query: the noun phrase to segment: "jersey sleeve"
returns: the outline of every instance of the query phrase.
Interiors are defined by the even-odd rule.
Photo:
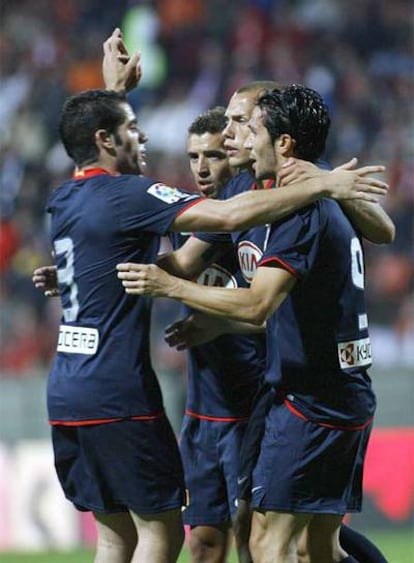
[[[171,224],[179,214],[183,212],[189,207],[198,203],[203,200],[200,196],[171,187],[148,178],[127,176],[126,181],[119,184],[117,197],[120,216],[120,226],[122,231],[132,234],[136,231],[149,231],[161,235],[167,234]]]
[[[232,239],[230,233],[214,233],[196,232],[192,235],[198,239],[211,244],[223,244],[232,245]]]
[[[315,204],[279,222],[272,225],[267,244],[266,250],[257,266],[259,267],[263,266],[278,267],[285,269],[297,278],[304,278],[311,269],[317,255],[320,240],[321,224],[319,206]]]

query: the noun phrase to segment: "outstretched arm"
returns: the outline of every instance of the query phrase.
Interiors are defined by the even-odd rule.
[[[136,295],[147,295],[153,297],[166,297],[174,299],[203,312],[233,319],[261,326],[277,307],[281,304],[293,287],[296,280],[290,273],[285,270],[277,268],[263,267],[258,268],[250,288],[241,288],[233,289],[202,286],[196,283],[174,277],[154,265],[126,263],[117,265],[118,276],[122,281],[126,293]]]
[[[261,224],[273,223],[322,197],[328,197],[336,199],[361,199],[369,201],[376,201],[375,194],[384,195],[388,188],[387,184],[369,175],[384,172],[384,166],[368,166],[353,170],[337,169],[329,173],[322,171],[316,171],[308,178],[300,182],[296,182],[288,188],[281,188],[274,190],[261,190],[246,192],[224,201],[205,199],[190,207],[178,216],[171,225],[171,230],[178,231],[221,231],[228,232],[242,230]]]

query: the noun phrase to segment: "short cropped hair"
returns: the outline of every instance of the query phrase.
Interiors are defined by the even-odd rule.
[[[197,117],[190,125],[188,129],[188,133],[191,134],[201,135],[205,133],[210,133],[212,134],[221,133],[227,125],[227,119],[225,115],[226,109],[221,106],[217,106],[204,112]]]
[[[299,158],[314,162],[321,156],[325,149],[326,139],[329,131],[330,121],[328,109],[322,98],[316,91],[301,85],[294,84],[282,90],[272,90],[259,97],[257,104],[263,112],[263,122],[273,142],[283,133],[289,134],[295,140],[294,155]]]
[[[251,93],[255,93],[258,97],[271,90],[282,90],[285,86],[275,81],[260,80],[256,81],[253,81],[242,86],[235,91],[235,94]]]
[[[127,101],[125,95],[114,91],[98,90],[88,90],[67,99],[62,109],[59,125],[59,134],[66,151],[78,166],[95,161],[98,155],[98,150],[95,140],[95,132],[101,129],[105,130],[110,134],[116,133],[117,129],[125,121],[125,115],[120,106]]]

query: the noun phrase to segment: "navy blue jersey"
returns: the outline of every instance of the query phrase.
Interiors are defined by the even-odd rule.
[[[266,378],[269,382],[284,393],[291,407],[316,422],[349,426],[359,426],[371,418],[375,409],[375,400],[367,370],[371,363],[371,352],[364,296],[364,280],[363,251],[357,234],[337,203],[331,200],[320,200],[314,204],[274,224],[271,228],[266,249],[258,266],[282,267],[293,274],[298,280],[292,292],[268,321],[267,342],[268,357]]]
[[[200,239],[213,244],[223,244],[231,242],[237,253],[240,269],[247,286],[251,283],[258,263],[262,257],[263,251],[266,246],[270,229],[269,225],[253,227],[244,231],[229,233],[197,233],[196,236]],[[220,199],[227,199],[244,192],[257,189],[254,177],[247,172],[242,172],[236,176],[225,186],[220,195]],[[265,189],[270,188],[274,183],[270,181],[266,183]]]
[[[126,175],[116,176],[88,171],[85,178],[67,181],[51,195],[47,206],[51,216],[51,235],[58,272],[58,279],[63,311],[56,357],[50,372],[48,384],[48,409],[51,422],[76,422],[113,420],[118,418],[159,416],[163,409],[160,389],[151,365],[149,350],[149,330],[152,299],[126,295],[116,272],[116,264],[122,262],[155,263],[159,248],[160,236],[165,234],[178,214],[201,199],[197,196],[179,191],[144,177]]]
[[[235,420],[249,416],[255,396],[262,384],[265,366],[264,349],[265,335],[225,334],[209,342],[189,349],[187,360],[188,372],[186,410],[187,414],[215,419]],[[204,285],[234,288],[245,286],[231,242],[221,258],[201,273],[197,282]],[[180,247],[189,236],[185,234],[171,233],[170,238],[174,248]],[[185,308],[186,316],[192,309]]]

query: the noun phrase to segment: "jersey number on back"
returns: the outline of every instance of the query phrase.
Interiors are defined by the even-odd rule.
[[[364,268],[363,253],[361,244],[358,238],[355,237],[351,239],[351,267],[352,279],[353,283],[357,288],[362,289],[364,288]]]
[[[79,309],[78,296],[78,289],[77,285],[74,281],[74,253],[73,242],[71,238],[62,238],[54,241],[54,247],[56,258],[58,263],[62,261],[57,258],[63,254],[63,265],[59,264],[57,272],[57,276],[63,303],[63,314],[65,322],[72,322],[76,320]]]

